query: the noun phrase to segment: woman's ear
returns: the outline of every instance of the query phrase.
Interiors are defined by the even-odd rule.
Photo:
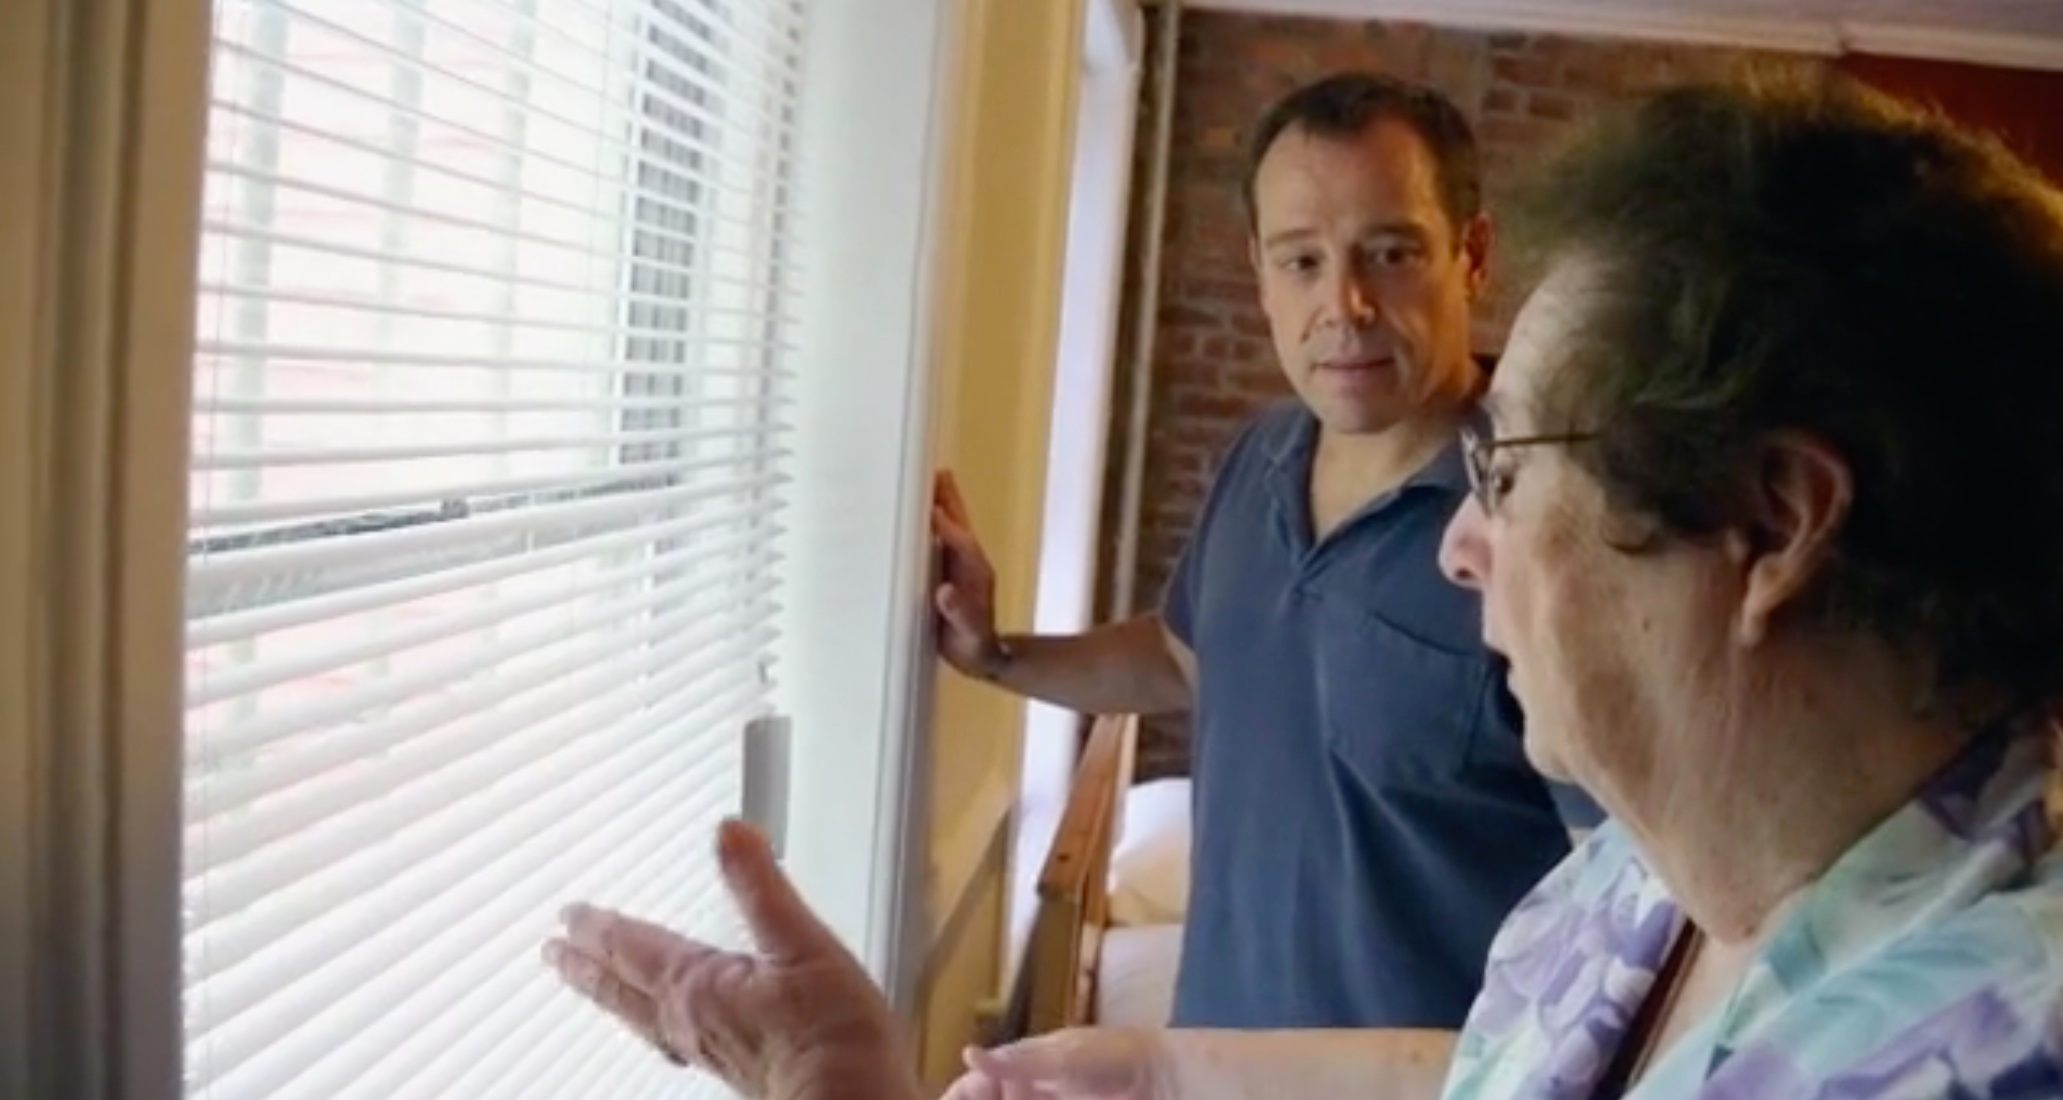
[[[1771,436],[1759,447],[1745,487],[1747,507],[1743,524],[1746,575],[1736,626],[1737,639],[1748,645],[1760,644],[1780,609],[1796,602],[1818,579],[1852,510],[1854,477],[1844,457],[1823,441],[1803,433],[1785,432]]]

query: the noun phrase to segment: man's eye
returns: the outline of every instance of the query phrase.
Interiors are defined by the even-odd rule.
[[[1405,266],[1416,262],[1422,252],[1414,245],[1401,243],[1376,247],[1373,254],[1375,261],[1379,266],[1388,267]]]
[[[1320,262],[1317,256],[1310,254],[1296,254],[1283,259],[1280,266],[1286,271],[1295,274],[1308,274],[1314,272],[1319,268]]]

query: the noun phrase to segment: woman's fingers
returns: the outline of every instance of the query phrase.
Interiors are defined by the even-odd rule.
[[[723,822],[718,832],[718,861],[726,885],[760,952],[777,965],[840,957],[843,952],[836,939],[803,900],[780,867],[765,837],[746,823],[734,819]]]
[[[685,1064],[685,1059],[668,1045],[659,1029],[656,1003],[649,994],[628,982],[606,961],[589,954],[566,940],[556,939],[545,944],[544,957],[565,983],[620,1020],[675,1064]]]
[[[680,936],[667,929],[623,914],[577,902],[562,911],[565,941],[585,956],[603,961],[616,976],[647,996],[658,992],[669,974],[678,973],[717,953],[716,949]]]

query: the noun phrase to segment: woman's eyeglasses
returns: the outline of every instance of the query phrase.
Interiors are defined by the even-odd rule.
[[[1494,453],[1500,449],[1546,445],[1568,445],[1591,441],[1597,437],[1597,432],[1570,432],[1499,438],[1494,435],[1494,428],[1487,413],[1478,407],[1464,420],[1460,432],[1468,478],[1472,493],[1486,516],[1495,514],[1509,487],[1508,479],[1501,478],[1493,467]]]

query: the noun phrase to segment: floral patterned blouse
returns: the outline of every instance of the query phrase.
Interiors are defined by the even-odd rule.
[[[2063,853],[2043,796],[2055,765],[2044,737],[1998,734],[1980,738],[1907,805],[1866,835],[1814,884],[1758,957],[1730,1000],[1667,1051],[1627,1093],[1627,1098],[2008,1098],[2063,1097]],[[1463,1029],[1444,1100],[1591,1100],[1683,921],[1680,911],[1621,829],[1609,823],[1545,879],[1505,922],[1490,950],[1484,986]]]

